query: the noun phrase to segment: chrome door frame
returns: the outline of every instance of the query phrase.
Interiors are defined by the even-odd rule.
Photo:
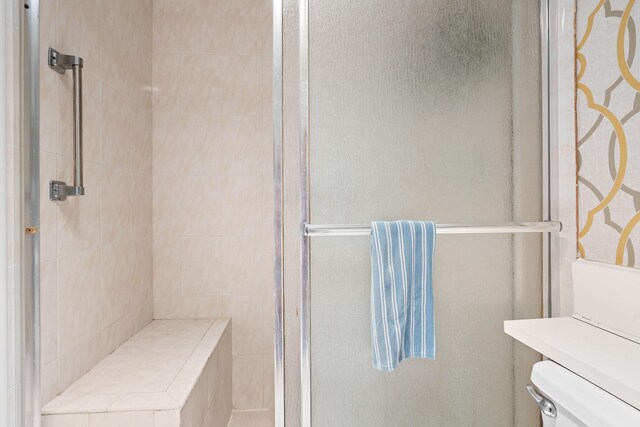
[[[18,242],[20,246],[19,273],[21,288],[21,318],[21,344],[20,357],[22,365],[21,387],[22,415],[22,426],[27,427],[40,427],[41,420],[40,373],[40,237],[39,201],[40,197],[39,178],[39,61],[39,0],[21,0],[19,4],[21,20],[20,25],[20,141],[20,154],[21,170],[19,182],[20,206]]]
[[[551,132],[558,113],[553,102],[551,93],[552,79],[550,60],[554,47],[551,43],[550,30],[551,14],[555,12],[550,9],[550,0],[541,0],[540,22],[541,28],[541,65],[542,101],[542,122],[543,174],[543,210],[542,219],[559,221],[560,212],[559,210],[558,165],[559,160],[558,137]],[[544,233],[543,238],[543,274],[542,278],[543,290],[543,317],[554,317],[554,303],[557,299],[557,289],[559,282],[559,267],[560,263],[559,244],[560,238],[558,233]]]
[[[309,152],[310,148],[309,131],[309,101],[309,0],[299,0],[299,103],[300,125],[300,220],[299,224],[300,232],[300,369],[300,381],[301,387],[300,394],[301,416],[300,425],[304,427],[311,427],[311,359],[310,276],[310,238],[304,234],[304,225],[310,222],[310,177]]]
[[[0,176],[0,271],[4,272],[4,280],[0,280],[0,284],[4,285],[0,290],[0,424],[8,424],[8,389],[8,350],[9,327],[8,322],[8,286],[13,286],[13,281],[8,278],[7,269],[8,264],[7,251],[8,240],[7,235],[7,209],[9,205],[7,187],[8,177],[7,150],[0,150],[0,170],[4,171]],[[0,39],[0,56],[2,60],[0,72],[0,99],[6,99],[6,89],[7,85],[6,72],[8,66],[6,45],[7,41],[6,16],[7,8],[3,7],[0,11],[0,21],[4,25]],[[9,143],[6,139],[7,131],[7,112],[6,107],[0,107],[0,140],[5,141],[5,145]],[[9,52],[13,51],[9,47]]]
[[[273,157],[274,191],[274,311],[274,319],[275,325],[274,336],[274,412],[275,426],[283,427],[285,423],[285,411],[284,342],[284,272],[283,261],[284,257],[283,246],[284,237],[283,230],[283,170],[282,165],[283,157],[282,153],[283,145],[283,25],[282,17],[283,11],[283,0],[273,0],[273,7],[273,136],[274,140],[273,145],[274,153]]]

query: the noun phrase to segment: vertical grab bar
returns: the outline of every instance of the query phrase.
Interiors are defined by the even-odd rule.
[[[80,58],[79,64],[72,65],[73,78],[74,82],[73,95],[73,115],[74,119],[73,138],[74,143],[73,147],[74,165],[74,187],[79,188],[83,195],[84,192],[83,181],[83,129],[82,86],[82,59]]]
[[[51,48],[48,49],[48,63],[50,68],[61,74],[65,74],[65,70],[72,69],[73,75],[73,146],[74,168],[73,185],[71,186],[61,181],[50,181],[50,200],[55,201],[64,201],[69,196],[79,196],[84,195],[83,178],[83,141],[82,118],[82,77],[83,59],[77,56],[62,54]]]

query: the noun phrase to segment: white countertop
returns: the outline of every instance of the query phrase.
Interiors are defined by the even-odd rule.
[[[569,317],[558,318],[504,321],[504,330],[507,334],[591,382],[638,409],[640,409],[640,344],[614,334],[579,320]]]

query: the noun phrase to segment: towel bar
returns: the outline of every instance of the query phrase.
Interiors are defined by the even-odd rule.
[[[562,228],[561,222],[555,221],[543,221],[541,222],[520,222],[498,223],[471,223],[449,224],[436,224],[436,234],[470,234],[531,233],[560,232]],[[370,235],[371,227],[369,224],[304,224],[303,231],[305,236],[311,237],[318,236],[324,236],[328,237],[337,236],[366,236]]]

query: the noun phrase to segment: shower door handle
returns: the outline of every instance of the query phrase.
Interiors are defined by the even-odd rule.
[[[66,70],[71,69],[73,73],[73,147],[74,169],[73,185],[68,185],[64,182],[58,181],[50,181],[50,200],[55,201],[64,201],[69,196],[80,196],[84,195],[83,179],[83,144],[82,113],[82,77],[83,59],[77,56],[62,54],[51,48],[48,49],[48,64],[51,69],[61,74],[65,74]]]

